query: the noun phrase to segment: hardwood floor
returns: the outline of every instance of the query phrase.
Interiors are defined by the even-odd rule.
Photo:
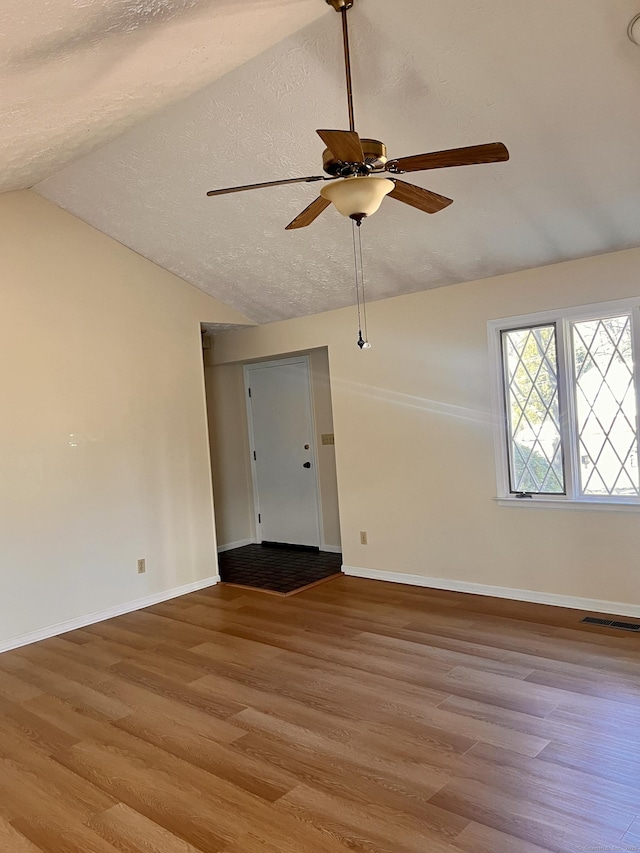
[[[288,599],[230,588],[216,587],[0,655],[0,851],[11,853],[340,853],[351,850],[372,853],[570,853],[581,850],[640,850],[640,636],[580,624],[580,612],[341,577]]]

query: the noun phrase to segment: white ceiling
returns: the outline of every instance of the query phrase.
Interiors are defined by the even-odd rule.
[[[29,186],[116,136],[156,111],[204,86],[319,17],[325,11],[313,0],[109,0],[2,0],[0,11],[0,110],[3,116],[3,131],[0,141],[0,192]]]
[[[640,88],[640,50],[626,38],[627,23],[640,8],[638,0],[358,0],[350,16],[353,39],[357,130],[387,143],[391,157],[492,141],[506,142],[512,154],[511,162],[416,174],[407,178],[455,199],[454,205],[431,217],[388,198],[362,229],[368,297],[376,299],[640,244],[640,112],[636,110]],[[321,172],[322,145],[314,128],[347,126],[341,53],[340,17],[321,0],[313,0],[319,19],[280,41],[203,89],[156,114],[36,186],[37,191],[146,256],[260,322],[317,312],[354,303],[350,224],[331,209],[307,229],[285,233],[284,226],[318,194],[315,185],[299,185],[207,199],[206,189]],[[241,62],[255,47],[256,12],[283,7],[273,0],[241,4],[230,0],[216,7],[246,8],[246,27],[234,48]],[[181,22],[167,19],[157,23],[157,44],[168,44]]]

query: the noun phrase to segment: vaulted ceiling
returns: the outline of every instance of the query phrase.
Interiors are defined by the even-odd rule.
[[[323,144],[314,133],[317,127],[347,127],[339,16],[322,0],[199,0],[122,0],[101,4],[88,0],[9,0],[20,23],[11,45],[0,95],[11,106],[10,131],[0,149],[6,188],[36,183],[36,191],[260,323],[340,307],[354,302],[351,224],[330,208],[309,228],[285,233],[284,226],[317,195],[317,186],[303,184],[208,199],[207,189],[320,173]],[[627,40],[626,25],[640,7],[640,0],[404,0],[357,0],[351,14],[357,128],[362,135],[384,140],[392,157],[500,140],[511,149],[511,162],[414,174],[410,180],[455,199],[454,205],[431,217],[388,198],[362,229],[368,297],[376,299],[640,244],[640,115],[634,111],[640,87],[640,49]]]
[[[43,179],[157,111],[210,83],[320,16],[325,11],[313,0],[110,0],[4,0],[0,5],[0,102],[4,130],[0,138],[0,191],[23,188]]]

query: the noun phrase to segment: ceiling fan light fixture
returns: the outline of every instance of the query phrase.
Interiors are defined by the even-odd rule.
[[[323,187],[320,191],[322,197],[333,203],[339,213],[346,217],[356,219],[373,215],[379,208],[385,196],[394,190],[395,183],[390,179],[365,176],[353,176],[335,182]]]

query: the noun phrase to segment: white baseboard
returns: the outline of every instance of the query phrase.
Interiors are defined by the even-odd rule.
[[[355,567],[343,565],[342,570],[345,575],[402,584],[495,597],[567,608],[592,612],[640,618],[640,605],[576,597],[512,588],[507,588],[453,580]]]
[[[224,552],[256,543],[256,538],[247,538],[239,541],[217,546],[217,552],[220,553]]]
[[[335,553],[342,553],[342,546],[337,546],[329,545],[323,544],[325,545],[321,545],[319,550],[322,552]]]
[[[54,624],[32,632],[0,640],[0,653],[55,636],[153,605],[174,598],[212,586],[220,582],[219,574],[211,577],[135,600],[101,611],[94,612],[74,619]]]

